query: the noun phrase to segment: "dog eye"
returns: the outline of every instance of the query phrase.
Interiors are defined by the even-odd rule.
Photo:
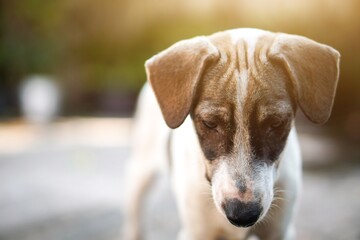
[[[202,120],[202,122],[205,126],[206,127],[209,129],[215,129],[217,127],[217,123],[212,121],[208,121]]]
[[[281,119],[276,117],[277,118],[273,118],[270,123],[270,128],[274,130],[277,129],[281,128],[284,125],[285,121]]]

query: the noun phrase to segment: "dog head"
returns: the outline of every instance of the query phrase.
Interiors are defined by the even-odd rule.
[[[146,64],[148,79],[154,91],[167,125],[172,128],[178,128],[189,114],[193,121],[204,156],[205,176],[211,182],[213,198],[218,209],[233,224],[240,227],[250,226],[265,216],[271,204],[274,194],[273,190],[281,154],[285,146],[288,135],[298,106],[313,123],[323,123],[327,121],[331,113],[339,72],[339,53],[330,47],[300,36],[269,32],[252,29],[238,29],[217,33],[207,37],[199,37],[179,42],[148,60]]]

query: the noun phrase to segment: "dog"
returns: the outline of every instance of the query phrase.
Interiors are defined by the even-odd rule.
[[[146,61],[145,66],[149,83],[141,92],[135,117],[135,130],[133,151],[129,171],[126,207],[125,240],[134,240],[140,237],[140,217],[141,201],[156,171],[168,167],[182,226],[177,238],[181,240],[236,240],[253,238],[269,240],[295,240],[294,218],[301,186],[301,155],[294,120],[295,114],[299,108],[310,121],[321,125],[327,121],[331,113],[339,75],[340,53],[333,48],[301,36],[254,29],[234,29],[180,41]]]

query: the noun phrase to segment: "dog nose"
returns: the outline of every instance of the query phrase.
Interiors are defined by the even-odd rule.
[[[238,227],[247,227],[251,226],[256,223],[256,222],[259,218],[262,211],[262,208],[260,204],[256,202],[250,202],[244,203],[240,201],[237,199],[229,199],[223,204],[223,208],[225,212],[226,216],[229,221],[229,222]]]

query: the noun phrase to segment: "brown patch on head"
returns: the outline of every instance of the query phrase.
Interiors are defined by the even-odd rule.
[[[285,71],[280,68],[269,61],[268,56],[268,52],[274,40],[273,35],[261,37],[257,42],[254,54],[254,63],[249,70],[249,80],[247,92],[243,108],[243,115],[249,138],[249,142],[252,154],[254,159],[268,161],[272,162],[277,160],[285,145],[286,141],[296,109],[296,105],[294,102],[294,89],[290,82]]]
[[[222,32],[209,37],[210,42],[218,49],[219,59],[205,71],[196,91],[192,106],[191,113],[204,155],[209,161],[205,161],[206,171],[205,177],[210,181],[220,161],[227,161],[230,167],[229,174],[236,180],[240,175],[241,164],[250,176],[255,176],[254,169],[261,163],[265,162],[269,164],[276,162],[285,145],[286,141],[296,109],[296,105],[294,101],[294,88],[289,80],[286,72],[276,63],[269,61],[268,53],[275,39],[275,34],[265,34],[258,38],[254,46],[249,47],[245,39],[233,40],[230,34]]]
[[[237,102],[236,78],[238,74],[238,68],[237,51],[228,34],[220,33],[209,37],[209,41],[217,47],[220,56],[219,60],[204,73],[204,76],[197,89],[196,96],[191,113],[193,119],[203,152],[206,158],[211,161],[211,164],[207,163],[207,169],[206,176],[210,179],[217,164],[216,161],[220,156],[230,155],[234,146],[234,138],[236,126],[236,122],[235,114]]]
[[[249,48],[245,40],[240,40],[234,43],[229,34],[219,33],[209,37],[211,43],[217,47],[220,57],[217,62],[207,70],[196,92],[196,96],[191,113],[204,155],[211,162],[206,164],[206,176],[210,180],[220,158],[227,159],[234,168],[233,176],[238,175],[235,170],[239,164],[255,165],[257,160],[264,160],[270,163],[276,160],[285,145],[286,139],[291,127],[291,123],[296,107],[293,101],[293,87],[287,79],[285,71],[269,61],[267,54],[273,43],[274,39],[274,34],[265,34],[257,40],[253,53],[249,53]],[[242,72],[246,72],[247,79],[240,79]],[[244,86],[241,81],[248,82]]]

